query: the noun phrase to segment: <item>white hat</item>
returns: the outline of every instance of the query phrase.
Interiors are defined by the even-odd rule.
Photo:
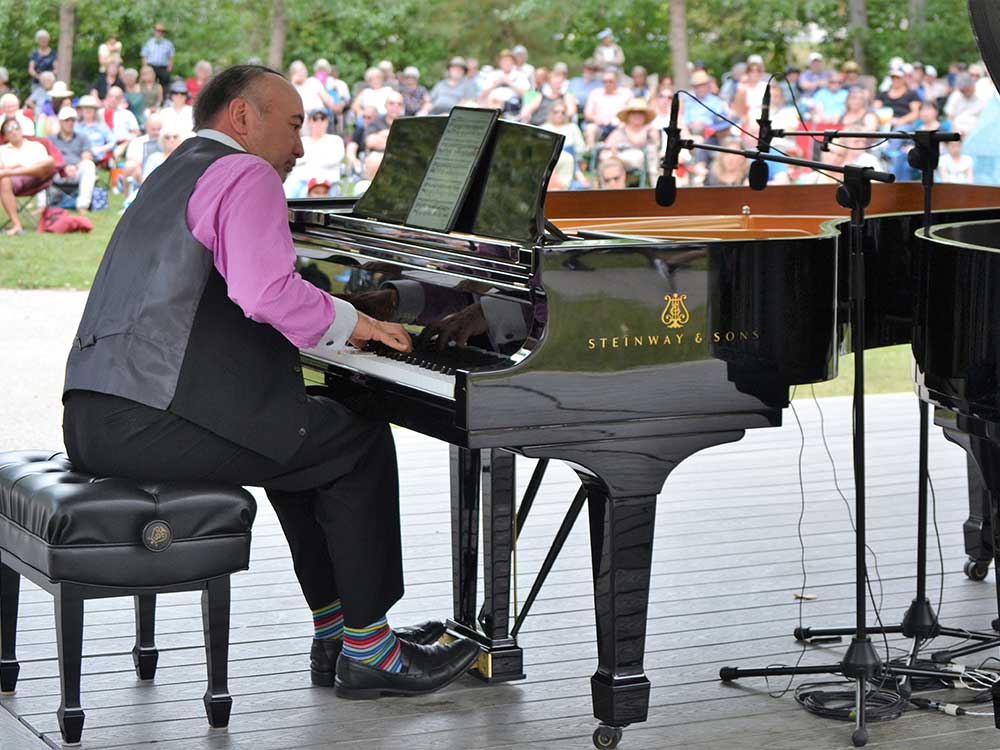
[[[932,65],[925,65],[925,74],[930,77],[936,78],[938,74],[936,68]]]
[[[420,74],[419,69],[412,65],[406,67],[402,72],[401,77],[408,77],[419,78]]]
[[[81,97],[77,105],[79,108],[83,108],[87,107],[96,109],[100,108],[100,101],[92,95],[88,94]]]
[[[61,109],[58,114],[58,119],[61,120],[78,119],[77,112],[71,107],[68,106]]]
[[[808,57],[808,62],[811,63],[817,61],[821,61],[824,59],[822,54],[817,52],[811,52]]]
[[[748,57],[746,62],[747,66],[756,64],[762,67],[764,62],[762,56],[758,54],[753,54]]]

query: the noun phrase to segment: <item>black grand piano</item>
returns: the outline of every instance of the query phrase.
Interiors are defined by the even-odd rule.
[[[649,691],[643,659],[656,498],[674,467],[699,450],[740,439],[747,429],[780,425],[791,387],[836,377],[838,353],[848,334],[841,227],[845,216],[829,187],[805,186],[754,192],[738,188],[680,190],[675,207],[656,207],[651,190],[551,193],[544,203],[550,226],[528,240],[424,229],[357,216],[353,198],[290,202],[289,221],[300,257],[331,280],[345,279],[348,290],[369,292],[400,280],[417,283],[449,304],[421,312],[426,326],[489,300],[520,311],[525,335],[499,343],[481,332],[464,346],[428,347],[403,356],[382,350],[324,355],[302,352],[313,383],[331,396],[451,444],[454,632],[475,639],[484,651],[476,668],[484,679],[500,681],[523,677],[521,651],[510,631],[510,551],[519,526],[514,494],[514,454],[568,462],[582,479],[589,514],[599,658],[592,684],[594,714],[602,724],[594,738],[616,744],[622,726],[646,720]],[[919,185],[876,186],[869,215],[886,214],[870,222],[869,347],[909,342],[913,326],[915,239],[921,204]],[[1000,218],[1000,190],[954,185],[937,196],[948,221],[972,214]],[[477,618],[476,565],[482,515],[485,603]]]

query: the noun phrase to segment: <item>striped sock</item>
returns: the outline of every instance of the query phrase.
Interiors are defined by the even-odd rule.
[[[381,619],[364,628],[357,629],[344,627],[342,656],[359,661],[388,672],[400,672],[402,668],[399,641],[389,626],[385,617]]]
[[[315,635],[315,639],[339,639],[343,637],[344,631],[340,598],[318,610],[312,610]]]

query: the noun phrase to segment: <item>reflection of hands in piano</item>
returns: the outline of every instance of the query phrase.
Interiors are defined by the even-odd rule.
[[[398,303],[398,292],[392,288],[385,288],[374,291],[363,292],[344,296],[356,309],[377,320],[390,320],[394,317]]]
[[[375,319],[358,310],[358,321],[349,339],[349,343],[359,349],[363,349],[368,342],[373,341],[382,343],[398,351],[407,352],[412,351],[413,346],[410,335],[401,324],[385,322]]]
[[[443,351],[452,342],[459,346],[466,346],[471,337],[487,333],[488,326],[480,303],[475,303],[459,311],[446,316],[426,326],[418,339],[418,347],[424,349],[435,348],[439,351]]]

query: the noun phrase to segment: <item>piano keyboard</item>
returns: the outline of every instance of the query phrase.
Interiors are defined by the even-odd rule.
[[[401,384],[451,401],[455,400],[456,373],[490,365],[510,363],[509,359],[500,355],[472,347],[452,347],[440,352],[432,350],[401,353],[382,345],[375,345],[364,351],[349,349],[335,351],[310,349],[301,351],[309,357],[359,373]]]

